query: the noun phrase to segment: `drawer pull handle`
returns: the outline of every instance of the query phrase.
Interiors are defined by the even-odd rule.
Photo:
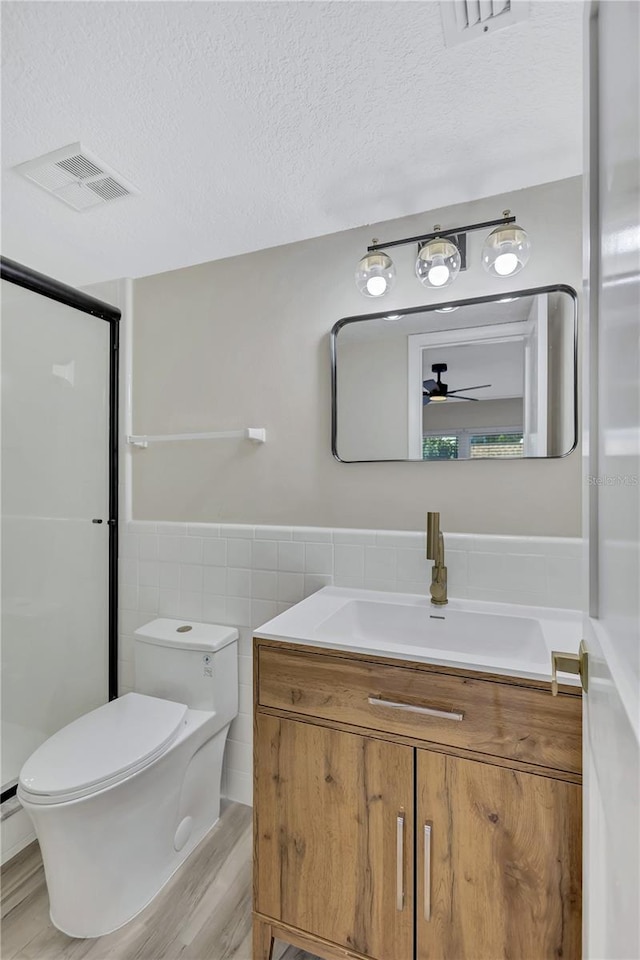
[[[369,705],[380,706],[392,709],[396,709],[420,714],[458,721],[462,721],[465,715],[461,712],[446,711],[433,708],[391,701],[376,697],[369,696],[368,701]]]
[[[431,921],[431,836],[432,828],[430,824],[425,824],[424,829],[424,917],[426,921]]]
[[[404,814],[398,814],[396,822],[397,848],[396,881],[396,909],[401,912],[404,908],[404,903],[405,899],[404,890]]]

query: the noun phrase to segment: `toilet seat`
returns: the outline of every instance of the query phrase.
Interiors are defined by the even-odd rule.
[[[25,763],[20,773],[18,795],[33,804],[54,804],[76,799],[95,793],[128,777],[152,763],[169,748],[186,722],[187,705],[136,693],[129,693],[96,709],[67,725],[42,744]]]

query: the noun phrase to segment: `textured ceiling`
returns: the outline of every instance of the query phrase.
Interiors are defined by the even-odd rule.
[[[367,2],[5,2],[1,4],[4,55],[2,117],[3,253],[71,283],[86,283],[122,276],[139,276],[293,241],[574,175],[582,171],[582,2],[532,0],[530,20],[452,49],[444,47],[439,6],[434,0]],[[141,195],[82,213],[76,213],[7,168],[77,140],[137,187]]]

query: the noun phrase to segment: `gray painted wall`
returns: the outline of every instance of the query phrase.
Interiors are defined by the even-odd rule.
[[[133,428],[136,434],[206,431],[255,426],[267,427],[268,441],[263,447],[240,441],[169,443],[133,450],[133,516],[138,519],[296,524],[397,529],[422,529],[426,510],[440,510],[445,531],[580,536],[581,484],[579,452],[561,460],[354,464],[340,464],[331,457],[329,329],[341,317],[525,288],[559,282],[581,287],[581,179],[574,178],[420,215],[144,278],[134,282]],[[415,250],[411,245],[394,251],[398,277],[394,290],[381,302],[360,297],[352,280],[356,265],[373,236],[387,240],[429,231],[436,222],[450,227],[498,217],[509,206],[532,237],[533,251],[529,265],[518,277],[503,282],[486,275],[479,262],[484,233],[468,235],[469,268],[443,296],[420,286],[413,273]]]

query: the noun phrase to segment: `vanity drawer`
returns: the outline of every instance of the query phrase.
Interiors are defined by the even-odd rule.
[[[568,694],[552,697],[550,691],[512,684],[428,671],[362,660],[287,650],[258,644],[258,705],[427,741],[574,773],[581,773],[581,697]]]

